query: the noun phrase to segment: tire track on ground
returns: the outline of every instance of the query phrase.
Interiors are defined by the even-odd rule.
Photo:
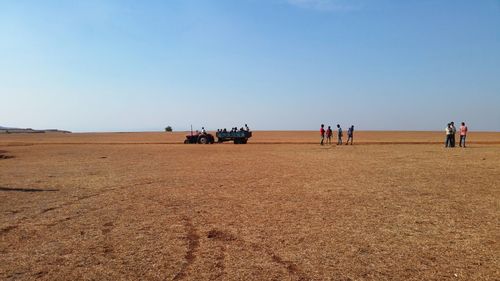
[[[290,276],[295,276],[301,281],[312,280],[307,275],[303,273],[299,266],[292,262],[284,259],[279,255],[273,251],[268,246],[258,244],[254,242],[249,242],[237,237],[231,233],[214,229],[212,229],[207,233],[207,238],[218,241],[225,244],[221,247],[222,254],[222,258],[218,257],[216,259],[216,266],[217,268],[221,262],[222,264],[222,270],[224,270],[225,245],[232,242],[238,244],[243,248],[249,248],[257,252],[263,253],[268,256],[275,263],[285,268]]]
[[[184,222],[187,233],[185,238],[188,242],[187,249],[185,256],[185,262],[182,266],[179,272],[174,276],[173,280],[181,280],[185,279],[188,275],[187,273],[189,269],[194,262],[196,258],[196,253],[199,247],[199,240],[200,238],[196,231],[196,229],[189,218],[184,218]]]

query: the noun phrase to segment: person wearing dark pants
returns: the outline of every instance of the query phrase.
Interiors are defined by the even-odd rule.
[[[468,129],[464,122],[462,122],[460,127],[459,129],[460,135],[460,139],[459,146],[465,148],[466,137]]]
[[[455,122],[451,122],[452,135],[451,140],[451,147],[455,147],[456,143],[456,131],[457,131],[455,126],[454,123]]]
[[[339,124],[337,124],[338,132],[338,140],[337,145],[342,145],[342,140],[343,134],[342,129]]]
[[[354,127],[352,124],[351,126],[348,130],[347,135],[348,133],[348,138],[346,142],[346,146],[347,145],[349,144],[349,140],[351,141],[351,145],[353,145],[353,137]]]
[[[452,132],[451,123],[448,123],[447,127],[445,128],[446,136],[445,143],[445,147],[452,147]]]

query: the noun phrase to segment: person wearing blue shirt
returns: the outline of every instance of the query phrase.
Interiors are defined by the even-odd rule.
[[[343,134],[342,129],[339,124],[337,124],[338,132],[338,140],[337,145],[342,145],[342,140]]]
[[[354,127],[352,124],[351,126],[348,130],[348,138],[346,142],[346,146],[347,145],[349,144],[349,140],[351,141],[351,145],[353,145],[353,137]]]

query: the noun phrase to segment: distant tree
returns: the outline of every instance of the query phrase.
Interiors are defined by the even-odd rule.
[[[166,132],[172,132],[173,130],[171,126],[167,126],[165,129]]]

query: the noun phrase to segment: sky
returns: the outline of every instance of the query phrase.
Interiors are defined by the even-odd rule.
[[[147,0],[31,0],[0,0],[0,126],[63,129],[77,132],[94,131],[146,131],[163,130],[168,124],[175,130],[187,130],[190,126],[210,129],[240,127],[246,123],[254,130],[317,130],[320,124],[349,126],[354,125],[361,130],[443,130],[449,121],[466,122],[471,130],[500,131],[500,0]]]

